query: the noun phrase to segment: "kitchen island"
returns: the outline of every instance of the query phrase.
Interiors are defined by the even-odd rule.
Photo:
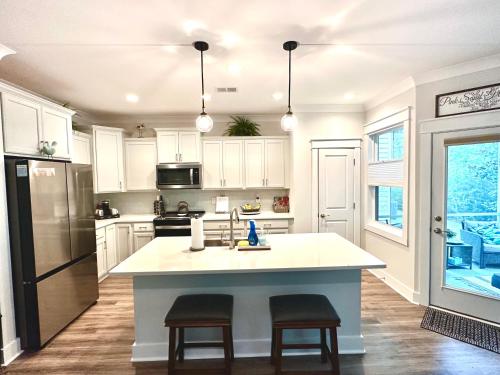
[[[270,235],[266,239],[273,248],[269,251],[240,251],[226,247],[207,247],[204,251],[194,252],[189,251],[191,237],[162,237],[156,238],[111,271],[111,276],[133,276],[135,324],[135,340],[132,351],[132,362],[168,360],[168,329],[163,326],[164,317],[178,295],[185,294],[208,293],[225,293],[234,295],[233,333],[236,357],[269,356],[271,333],[268,300],[271,295],[302,293],[317,293],[326,295],[335,307],[342,321],[339,331],[339,353],[364,353],[363,337],[361,330],[361,269],[384,268],[385,263],[334,233],[296,234]],[[195,339],[199,341],[219,339],[219,331],[211,329],[192,329],[186,331],[186,340]],[[319,333],[312,330],[286,332],[284,340],[319,340]],[[223,357],[220,349],[191,349],[186,352],[186,358]]]

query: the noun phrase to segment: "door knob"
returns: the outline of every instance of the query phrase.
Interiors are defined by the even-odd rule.
[[[447,234],[451,232],[447,230],[443,230],[440,228],[434,228],[434,233],[439,234]]]
[[[325,218],[326,217],[331,215],[325,214],[321,214],[320,216],[321,218]]]
[[[435,216],[434,219],[434,220],[438,222],[442,221],[442,217],[438,215],[439,216]]]

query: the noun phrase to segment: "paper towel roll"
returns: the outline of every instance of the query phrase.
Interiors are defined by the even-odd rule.
[[[195,251],[204,249],[204,245],[203,222],[203,218],[194,217],[192,218],[191,219],[191,238],[192,242],[191,249]]]

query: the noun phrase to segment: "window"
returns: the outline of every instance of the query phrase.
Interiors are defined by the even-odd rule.
[[[408,169],[408,137],[410,112],[408,108],[404,110],[377,122],[371,123],[365,126],[366,142],[366,183],[367,201],[365,216],[365,229],[406,245],[407,241],[407,213]]]

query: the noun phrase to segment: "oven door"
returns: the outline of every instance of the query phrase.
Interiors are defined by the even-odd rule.
[[[157,165],[157,189],[201,189],[201,164],[197,163],[169,164],[161,164]]]
[[[172,225],[168,224],[170,225],[155,225],[155,237],[165,237],[186,236],[191,236],[191,226],[189,225]]]

